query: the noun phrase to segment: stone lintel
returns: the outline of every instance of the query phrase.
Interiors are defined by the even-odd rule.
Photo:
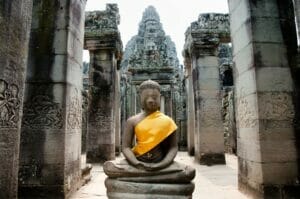
[[[185,52],[183,54],[196,54],[196,55],[200,53],[201,55],[214,54],[215,50],[220,42],[225,43],[230,42],[229,19],[228,14],[211,13],[199,14],[198,21],[192,22],[190,27],[187,30],[185,34],[186,38],[184,49]]]
[[[107,49],[111,49],[116,51],[121,56],[117,56],[117,60],[121,59],[122,49],[122,43],[119,32],[118,27],[120,20],[119,10],[117,4],[106,4],[106,10],[102,11],[91,11],[85,13],[85,26],[84,45],[84,49],[90,50]]]

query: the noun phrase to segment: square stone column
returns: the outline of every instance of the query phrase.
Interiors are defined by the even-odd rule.
[[[280,24],[280,19],[278,5],[276,0],[269,0],[253,1],[247,0],[241,1],[229,0],[230,20],[231,37],[233,42],[233,58],[235,67],[236,93],[236,114],[238,134],[237,142],[238,146],[239,181],[238,184],[240,190],[251,194],[258,198],[299,198],[299,165],[299,148],[297,151],[297,137],[293,126],[295,114],[293,100],[293,83],[287,56],[287,51]]]
[[[195,118],[194,134],[195,146],[195,158],[202,164],[210,165],[215,164],[225,164],[224,147],[224,142],[223,125],[221,111],[220,83],[219,76],[219,59],[217,55],[217,48],[220,42],[229,42],[229,24],[228,15],[212,13],[199,15],[198,21],[192,23],[186,33],[186,40],[184,48],[184,55],[190,61],[191,65],[189,70],[187,71],[191,73],[191,84],[193,88],[193,92],[194,96],[189,98],[194,98]],[[189,113],[189,117],[193,117],[193,113]],[[190,81],[188,86],[190,87]]]
[[[186,107],[187,113],[187,139],[188,151],[189,155],[194,155],[195,147],[194,149],[195,143],[194,139],[195,133],[195,116],[194,97],[194,91],[193,84],[192,73],[190,57],[186,57],[189,55],[186,55],[185,58],[185,65],[187,76],[186,84],[187,100],[187,109]]]
[[[115,158],[116,147],[115,143],[120,134],[120,107],[119,94],[120,90],[119,69],[119,61],[121,58],[122,44],[118,30],[119,18],[118,8],[116,4],[107,4],[106,11],[100,11],[86,12],[85,31],[85,49],[88,49],[90,53],[90,86],[89,90],[90,98],[89,105],[88,128],[88,133],[87,156],[88,162],[103,162],[107,160],[111,160]]]
[[[82,60],[84,17],[85,1],[67,0],[51,1],[53,0],[45,0],[41,1],[34,1],[33,8],[33,18],[31,30],[30,46],[25,95],[21,137],[20,154],[19,187],[19,197],[38,198],[46,197],[51,198],[63,198],[67,197],[80,186],[81,170],[80,164],[81,160],[81,155],[82,95]]]
[[[32,0],[17,0],[13,1],[9,0],[0,1],[0,22],[1,26],[0,33],[0,157],[1,161],[0,166],[0,198],[17,198],[17,185],[19,156],[20,130],[22,116],[24,88],[26,66],[28,51],[28,45],[31,21]]]

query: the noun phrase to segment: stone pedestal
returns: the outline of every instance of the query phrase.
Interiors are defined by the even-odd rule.
[[[108,198],[113,199],[155,199],[157,198],[162,199],[167,198],[184,199],[188,199],[192,198],[192,194],[194,190],[194,185],[192,181],[195,176],[195,170],[188,166],[175,162],[168,167],[161,170],[155,171],[147,171],[138,169],[128,164],[126,160],[119,161],[110,161],[105,163],[103,167],[104,171],[108,177],[105,181],[105,185],[107,189],[107,194]]]
[[[122,45],[117,25],[119,24],[119,16],[118,9],[116,4],[107,4],[107,7],[105,11],[86,12],[85,31],[85,43],[84,47],[90,51],[90,69],[89,73],[90,77],[90,86],[89,91],[90,97],[88,123],[88,133],[87,156],[88,162],[103,162],[107,160],[111,160],[115,158],[115,151],[116,131],[119,136],[119,125],[120,115],[119,106],[115,103],[119,103],[118,99],[119,87],[118,68],[120,58],[121,58]]]
[[[34,1],[33,8],[33,18],[31,30],[30,47],[24,102],[24,109],[23,113],[20,152],[19,192],[20,198],[33,198],[37,197],[60,198],[67,197],[80,186],[81,170],[81,146],[82,104],[81,100],[82,80],[82,59],[84,16],[85,1],[65,0],[55,1],[47,0],[45,1]]]
[[[239,189],[252,194],[258,198],[299,198],[299,182],[296,180],[299,176],[299,149],[297,149],[297,139],[299,139],[294,127],[294,121],[295,113],[293,101],[293,85],[287,54],[286,44],[281,30],[278,5],[276,0],[250,1],[241,1],[229,0],[230,20],[231,35],[233,42],[233,59],[236,69],[236,107],[238,138]]]
[[[9,0],[0,1],[0,22],[1,26],[0,33],[0,157],[1,161],[0,166],[0,198],[17,198],[17,187],[18,167],[19,157],[20,129],[23,106],[23,98],[26,66],[28,51],[28,44],[31,21],[32,0],[17,0],[13,1]]]
[[[225,164],[223,126],[221,112],[220,84],[219,75],[219,59],[217,55],[217,48],[220,42],[229,42],[229,26],[228,15],[208,13],[210,14],[200,14],[198,21],[192,23],[191,27],[186,31],[186,40],[184,54],[186,60],[186,65],[188,69],[189,79],[189,90],[193,89],[193,93],[188,93],[195,95],[189,97],[189,111],[195,112],[195,115],[193,113],[189,113],[190,121],[193,121],[193,115],[195,118],[194,126],[195,154],[195,158],[202,164],[210,165],[215,164]],[[194,111],[190,109],[193,108],[193,102],[194,104]]]

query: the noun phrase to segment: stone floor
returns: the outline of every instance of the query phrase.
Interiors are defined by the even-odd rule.
[[[176,158],[176,160],[185,164],[192,165],[196,170],[196,177],[194,180],[195,185],[195,190],[193,194],[193,199],[245,199],[250,198],[241,193],[237,189],[237,160],[236,156],[226,154],[226,165],[206,166],[200,165],[194,162],[193,157],[189,157],[186,152],[179,152]],[[92,180],[75,193],[70,199],[102,199],[106,198],[106,190],[104,184],[105,175],[101,166],[102,165],[97,164],[93,165],[92,174]]]

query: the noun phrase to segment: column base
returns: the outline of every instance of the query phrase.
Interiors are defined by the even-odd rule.
[[[216,154],[201,154],[199,158],[198,156],[199,163],[202,165],[206,165],[209,166],[219,164],[226,164],[225,157],[224,153],[220,154],[218,153],[214,153]]]
[[[116,156],[115,151],[115,145],[113,144],[102,144],[97,148],[93,149],[89,151],[87,151],[87,162],[90,163],[104,163],[105,161],[114,160]]]

